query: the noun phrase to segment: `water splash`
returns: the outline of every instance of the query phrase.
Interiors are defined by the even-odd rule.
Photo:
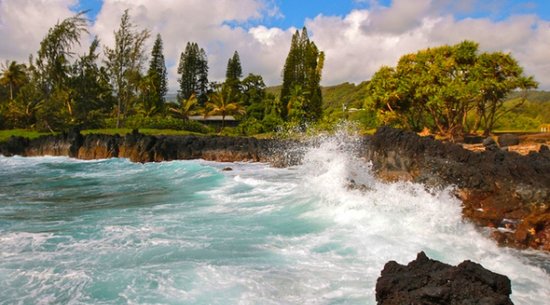
[[[0,158],[0,239],[0,304],[33,303],[140,304],[374,304],[374,286],[384,264],[390,259],[406,264],[422,250],[432,257],[454,265],[468,258],[512,278],[514,302],[518,304],[541,304],[550,294],[550,277],[545,270],[550,264],[548,255],[533,251],[525,252],[498,247],[471,224],[462,219],[460,203],[448,190],[428,191],[421,185],[404,182],[384,183],[374,178],[369,165],[360,158],[361,138],[345,133],[313,139],[311,146],[302,150],[301,165],[282,169],[272,168],[264,164],[218,163],[197,160],[139,164],[117,159],[82,162],[65,158]],[[230,165],[234,171],[221,171]]]

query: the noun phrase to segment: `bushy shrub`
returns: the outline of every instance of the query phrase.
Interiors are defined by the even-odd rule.
[[[158,116],[146,117],[142,115],[134,115],[126,118],[123,125],[125,128],[136,129],[142,128],[153,129],[160,129],[183,130],[200,133],[209,133],[210,129],[206,126],[198,122],[194,121],[186,121],[169,116]],[[116,125],[116,119],[111,119],[106,120],[107,127],[114,128]]]

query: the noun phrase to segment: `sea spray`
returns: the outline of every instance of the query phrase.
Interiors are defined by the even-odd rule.
[[[542,304],[550,294],[550,277],[545,270],[550,264],[548,255],[533,251],[526,252],[498,247],[471,224],[462,219],[460,203],[448,190],[426,190],[424,186],[407,182],[385,183],[376,179],[357,151],[362,138],[342,134],[314,139],[312,146],[301,151],[300,164],[289,168],[273,168],[265,164],[233,163],[217,163],[198,160],[140,164],[121,159],[82,161],[65,158],[0,158],[0,289],[0,304],[50,303],[123,304],[374,304],[374,285],[384,264],[390,259],[406,264],[422,250],[432,257],[453,265],[470,258],[487,268],[510,277],[513,285],[512,298],[516,304]],[[233,171],[221,171],[229,166]]]

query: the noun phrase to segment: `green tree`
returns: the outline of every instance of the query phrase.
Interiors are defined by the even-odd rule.
[[[107,72],[103,67],[99,67],[97,63],[98,59],[99,40],[96,37],[90,45],[88,53],[80,56],[73,66],[71,82],[71,88],[75,88],[73,97],[75,106],[74,112],[77,123],[84,127],[95,128],[102,127],[102,121],[110,115],[114,108],[115,101],[112,95],[112,88],[110,84]]]
[[[84,17],[84,11],[57,23],[54,27],[50,28],[45,38],[41,41],[36,62],[36,76],[33,80],[40,88],[43,95],[43,102],[40,106],[37,115],[39,115],[38,121],[46,128],[52,130],[66,127],[69,124],[74,123],[73,98],[74,89],[69,87],[70,79],[71,65],[70,60],[74,55],[72,48],[76,45],[80,44],[81,35],[87,32],[87,23]]]
[[[308,92],[308,97],[304,96],[303,107],[306,112],[304,116],[304,120],[311,121],[316,121],[322,116],[322,97],[320,85],[322,71],[324,63],[324,53],[318,50],[314,42],[310,41],[306,28],[304,27],[301,33],[297,30],[292,38],[290,50],[286,60],[283,72],[283,83],[281,91],[281,100],[282,106],[281,113],[284,118],[288,118],[288,104],[291,97],[291,91],[297,86],[301,86],[304,92]]]
[[[150,88],[150,92],[147,97],[147,98],[152,101],[148,102],[156,108],[159,112],[164,107],[165,97],[168,90],[167,85],[167,73],[163,51],[163,45],[161,35],[158,34],[152,49],[151,58],[147,76],[149,80]]]
[[[144,59],[144,43],[149,36],[149,31],[145,30],[139,31],[135,30],[135,25],[131,22],[128,10],[125,11],[121,18],[119,29],[114,33],[115,37],[115,46],[112,48],[106,47],[104,51],[106,59],[105,63],[110,76],[117,101],[116,116],[116,128],[120,127],[121,116],[124,118],[134,102],[140,79],[141,71]]]
[[[194,115],[198,113],[198,100],[194,94],[189,98],[187,99],[180,99],[180,101],[178,107],[169,107],[169,111],[175,116],[178,118],[182,119],[184,121],[188,121],[190,116]]]
[[[383,122],[395,124],[415,130],[426,127],[442,135],[453,138],[469,131],[468,122],[469,116],[476,115],[476,122],[487,122],[487,133],[494,124],[494,115],[502,105],[502,99],[513,90],[531,88],[536,85],[532,78],[523,76],[521,67],[508,55],[500,53],[478,53],[478,43],[465,41],[453,46],[444,46],[422,50],[414,54],[408,54],[401,57],[396,68],[382,67],[373,77],[368,86],[369,96],[366,106],[378,110]]]
[[[226,116],[231,115],[237,115],[245,113],[245,109],[236,101],[232,99],[233,94],[230,87],[226,86],[221,86],[221,88],[211,94],[209,100],[206,105],[205,110],[205,117],[216,115],[220,115],[222,118],[222,122],[221,129],[225,128],[225,120]]]
[[[180,87],[178,94],[179,99],[189,99],[194,94],[196,95],[200,105],[204,105],[208,97],[208,89],[209,85],[208,78],[208,66],[206,53],[203,49],[199,47],[197,43],[188,42],[186,46],[185,51],[181,53],[177,73],[181,76],[178,80]]]
[[[225,84],[231,87],[232,91],[236,94],[241,92],[241,85],[240,80],[242,76],[242,68],[239,55],[237,51],[235,51],[232,57],[228,61],[226,72],[226,77]]]
[[[19,87],[28,81],[26,70],[26,65],[18,63],[15,61],[6,61],[2,68],[0,79],[0,85],[7,86],[9,89],[9,99],[12,100],[14,99],[14,92],[16,92]]]
[[[250,74],[242,80],[241,84],[241,88],[242,92],[241,97],[242,105],[246,107],[246,111],[247,117],[253,117],[258,120],[262,120],[266,113],[266,86],[261,75]]]

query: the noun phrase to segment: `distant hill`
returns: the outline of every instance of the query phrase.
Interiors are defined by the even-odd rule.
[[[526,99],[531,102],[550,102],[550,91],[545,91],[531,90],[527,92]],[[507,99],[508,100],[513,100],[522,97],[523,93],[521,92],[512,92]]]

